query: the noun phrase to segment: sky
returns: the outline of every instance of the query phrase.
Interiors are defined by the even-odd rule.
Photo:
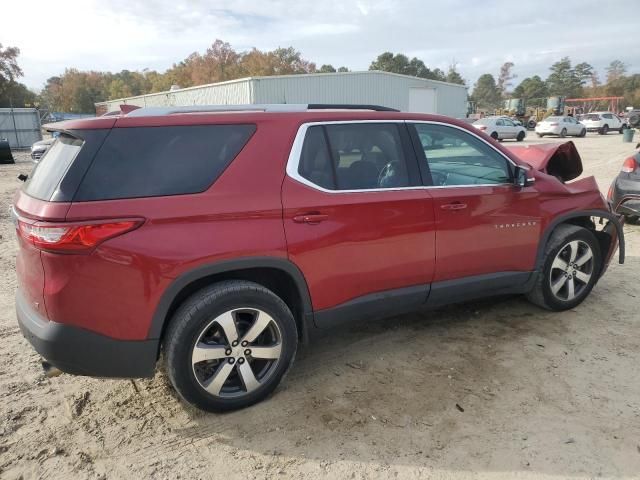
[[[500,66],[507,60],[515,64],[513,71],[520,79],[536,74],[547,77],[549,65],[567,55],[575,64],[585,61],[597,68],[601,79],[605,78],[604,68],[614,59],[624,60],[630,73],[640,73],[640,45],[636,42],[640,15],[640,0],[553,0],[518,1],[476,0],[209,0],[46,0],[0,0],[0,44],[18,47],[22,50],[18,61],[24,72],[21,81],[34,90],[42,89],[46,79],[72,67],[84,70],[112,71],[153,69],[162,72],[195,51],[202,52],[217,38],[227,41],[238,51],[294,46],[307,59],[321,65],[346,66],[354,71],[366,70],[379,53],[390,51],[420,58],[430,67],[445,70],[454,62],[470,87],[482,73],[498,74]]]

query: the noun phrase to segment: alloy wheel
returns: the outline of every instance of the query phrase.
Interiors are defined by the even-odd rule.
[[[550,272],[550,286],[552,294],[558,299],[564,301],[570,301],[581,295],[581,294],[588,285],[594,273],[594,258],[592,249],[586,242],[579,240],[573,240],[562,247],[556,256],[552,264]]]
[[[192,351],[192,363],[194,376],[202,388],[215,397],[228,398],[238,397],[251,393],[265,383],[274,372],[282,354],[282,337],[279,327],[272,317],[264,311],[253,308],[242,308],[228,311],[213,319],[200,333]]]

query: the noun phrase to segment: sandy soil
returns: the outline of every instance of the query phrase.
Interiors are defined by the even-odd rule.
[[[176,398],[161,371],[152,381],[100,380],[63,375],[49,380],[42,375],[38,357],[19,333],[14,311],[16,237],[7,213],[19,172],[30,171],[25,155],[16,166],[0,166],[0,478],[273,478],[428,478],[433,479],[640,478],[640,288],[640,226],[627,226],[627,264],[613,265],[582,306],[559,315],[543,311],[519,298],[483,301],[420,314],[414,314],[336,332],[303,349],[286,381],[269,400],[245,411],[222,415],[204,414],[184,406]],[[605,137],[593,135],[575,141],[584,159],[586,174],[595,174],[604,192],[632,147],[615,134]]]

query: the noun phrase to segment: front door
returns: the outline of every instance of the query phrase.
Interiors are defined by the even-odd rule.
[[[422,187],[418,167],[406,126],[403,122],[334,122],[327,124],[303,125],[299,130],[288,165],[282,191],[285,230],[290,260],[300,268],[306,279],[315,311],[327,310],[351,302],[366,302],[377,295],[407,294],[414,300],[424,301],[433,276],[435,256],[435,237],[433,205],[428,191]]]
[[[513,166],[505,156],[480,138],[461,128],[431,123],[413,123],[418,154],[425,153],[420,160],[426,184],[430,185],[437,227],[436,240],[437,257],[434,282],[443,281],[503,272],[528,272],[533,270],[541,228],[538,197],[535,187],[518,188],[512,183]]]

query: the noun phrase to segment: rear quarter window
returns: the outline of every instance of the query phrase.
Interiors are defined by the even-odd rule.
[[[98,152],[79,188],[74,201],[104,200],[199,193],[209,188],[239,153],[256,130],[255,125],[200,125],[194,126],[142,127],[120,128],[113,129]]]
[[[65,134],[61,134],[44,155],[31,173],[24,187],[24,192],[35,198],[43,200],[50,200],[81,149],[83,145],[84,141]]]

